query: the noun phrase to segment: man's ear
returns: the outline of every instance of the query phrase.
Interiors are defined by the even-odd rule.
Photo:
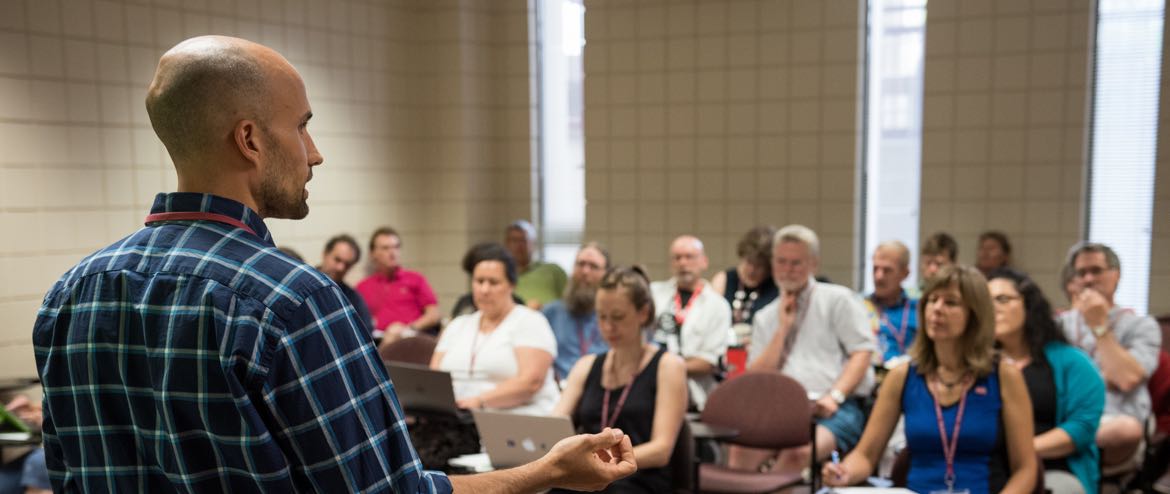
[[[262,133],[254,120],[243,119],[237,122],[233,129],[233,140],[238,150],[244,159],[256,165],[260,165],[261,151],[265,143],[263,141]]]

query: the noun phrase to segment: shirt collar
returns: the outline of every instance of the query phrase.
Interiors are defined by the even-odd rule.
[[[905,289],[901,289],[898,296],[892,304],[887,305],[883,305],[877,302],[872,292],[869,296],[870,301],[876,306],[885,308],[900,307],[906,303],[907,299],[907,295]]]
[[[265,243],[275,245],[270,232],[259,214],[243,204],[233,200],[211,194],[186,192],[158,193],[151,208],[150,214],[178,212],[203,212],[223,215],[239,221],[251,228]]]

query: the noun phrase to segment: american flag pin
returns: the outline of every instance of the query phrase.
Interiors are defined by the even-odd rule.
[[[980,395],[987,395],[987,388],[984,386],[978,386],[974,388],[974,390],[975,394]]]

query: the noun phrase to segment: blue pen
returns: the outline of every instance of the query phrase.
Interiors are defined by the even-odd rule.
[[[838,450],[833,450],[831,453],[831,459],[834,466],[840,466],[840,456]],[[841,478],[840,477],[840,471],[838,467],[837,479]]]

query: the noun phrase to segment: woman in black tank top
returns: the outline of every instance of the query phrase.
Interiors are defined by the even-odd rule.
[[[600,284],[596,300],[598,323],[601,334],[611,348],[606,354],[583,356],[572,369],[554,413],[571,416],[579,433],[596,433],[607,427],[620,428],[632,441],[638,472],[609,486],[604,492],[617,493],[638,492],[653,493],[671,490],[671,456],[685,414],[686,400],[686,368],[682,359],[646,341],[646,329],[653,321],[654,309],[645,273],[639,268],[620,267],[610,270]]]

